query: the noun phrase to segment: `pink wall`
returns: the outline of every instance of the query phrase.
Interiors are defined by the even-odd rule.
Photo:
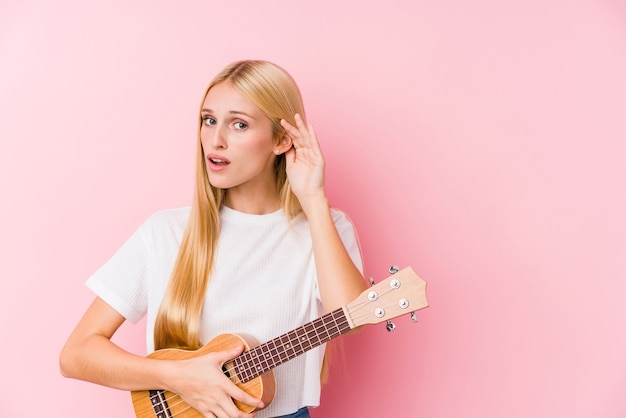
[[[0,4],[0,188],[3,200],[1,222],[0,304],[1,416],[131,417],[129,394],[61,378],[56,359],[63,342],[93,296],[82,284],[147,215],[158,209],[188,204],[190,198],[196,113],[201,94],[210,77],[226,63],[240,58],[266,58],[285,66],[299,82],[327,156],[329,193],[335,204],[350,213],[360,232],[368,273],[382,280],[389,264],[410,265],[428,282],[431,307],[421,312],[419,325],[401,317],[391,335],[380,324],[343,340],[344,365],[337,363],[315,417],[626,417],[626,190],[626,123],[626,7],[618,0],[473,1],[307,2],[160,2],[144,0],[108,2],[5,0]],[[140,354],[144,347],[141,327],[125,326],[115,341]]]

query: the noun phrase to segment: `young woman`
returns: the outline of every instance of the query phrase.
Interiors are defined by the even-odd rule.
[[[285,70],[267,61],[243,61],[230,64],[212,80],[203,98],[199,120],[195,198],[191,207],[161,211],[150,217],[105,265],[86,282],[97,295],[69,338],[59,358],[63,375],[129,391],[156,389],[172,391],[207,418],[235,418],[256,416],[239,411],[233,399],[258,408],[256,417],[309,417],[307,406],[319,406],[321,369],[325,350],[321,346],[275,368],[277,390],[274,400],[267,406],[238,387],[222,372],[222,364],[242,353],[243,346],[183,360],[160,360],[135,356],[109,340],[126,319],[135,322],[147,314],[147,343],[149,351],[165,348],[197,349],[219,334],[230,332],[251,334],[263,343],[352,301],[367,287],[361,273],[362,265],[355,231],[344,213],[330,208],[324,189],[324,160],[312,126],[306,124],[301,95],[295,82]]]

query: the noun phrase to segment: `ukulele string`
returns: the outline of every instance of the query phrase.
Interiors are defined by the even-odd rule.
[[[310,331],[306,331],[304,335],[297,335],[296,330],[287,334],[287,336],[293,335],[288,340],[289,345],[285,347],[282,343],[278,345],[274,344],[274,348],[270,350],[270,356],[264,358],[261,362],[266,364],[269,367],[260,366],[263,370],[267,371],[279,364],[282,359],[280,355],[287,350],[293,350],[297,355],[289,358],[292,358],[304,353],[315,346],[321,345],[324,338],[320,338],[320,329],[329,336],[328,340],[337,337],[347,330],[342,330],[341,325],[333,315],[332,318],[332,327],[328,327],[329,323],[321,321]],[[256,355],[255,357],[245,355],[265,346],[274,340],[268,342],[244,352],[239,358],[244,360],[235,368],[247,372],[257,372],[259,360],[260,356]],[[319,344],[311,343],[312,337],[317,337]],[[347,322],[342,310],[340,319]],[[309,347],[304,347],[303,342],[308,343]],[[316,335],[311,335],[314,330]],[[276,354],[271,354],[272,350]],[[270,366],[270,360],[273,365]],[[278,364],[275,359],[279,360]]]
[[[180,401],[172,405],[170,408],[173,408],[178,406],[182,404],[184,407],[174,413],[169,413],[171,418],[172,418],[185,412],[190,409],[192,408],[181,399]],[[174,396],[173,396],[169,399],[179,398],[179,395],[174,394],[176,395]]]
[[[368,300],[360,302],[351,304],[349,308],[350,313],[351,313],[360,309],[367,305],[372,303],[372,302]]]
[[[375,323],[373,322],[367,322],[364,318],[366,319],[372,316],[372,312],[363,312],[363,313],[352,315],[353,320],[355,320],[361,323]],[[394,306],[393,304],[388,304],[390,305],[381,306],[381,308],[385,309]],[[387,319],[392,319],[390,318],[386,318],[380,317],[380,320],[375,322],[381,322]]]
[[[354,304],[353,307],[354,309],[350,310],[351,316],[354,319],[361,319],[371,315],[371,311],[366,309],[363,313],[359,311],[367,305],[370,305],[376,301],[365,300],[359,303]],[[393,288],[390,288],[380,293],[377,300],[389,293],[397,290]],[[394,306],[394,303],[390,301],[385,305],[377,305],[376,308],[381,308],[386,309],[390,307]]]
[[[234,359],[224,364],[225,368],[226,368],[223,372],[232,382],[236,384],[239,383],[243,383],[240,379],[239,381],[237,374],[235,373],[236,369],[234,365]]]
[[[181,414],[182,413],[186,412],[188,410],[192,408],[188,405],[187,404],[185,408],[180,410],[173,414],[170,414],[170,418],[171,416],[172,418]]]
[[[169,392],[173,395],[167,398],[162,401],[159,399],[159,403],[167,405],[168,412],[168,416],[172,418],[192,408],[182,400],[179,395],[175,393]],[[173,414],[169,410],[170,408],[174,408],[182,404],[186,406],[185,407]],[[151,395],[150,398],[151,402],[155,397],[159,398],[162,393],[167,393],[167,391],[160,390],[162,391],[157,391],[156,395]],[[181,400],[177,402],[170,405],[170,402],[178,397]]]

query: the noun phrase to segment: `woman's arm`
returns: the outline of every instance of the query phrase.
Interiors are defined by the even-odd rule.
[[[316,267],[321,296],[325,311],[329,312],[350,302],[366,289],[367,285],[362,275],[353,262],[345,248],[333,221],[324,187],[324,159],[312,126],[305,126],[300,116],[296,115],[296,128],[283,120],[282,125],[286,130],[291,138],[293,146],[287,153],[287,172],[291,187],[298,198],[310,225]]]
[[[354,264],[345,247],[334,224],[328,203],[325,198],[311,203],[306,213],[310,226],[321,298],[327,313],[351,302],[366,289],[367,285],[361,273]]]
[[[178,394],[186,403],[205,414],[213,413],[218,416],[240,418],[254,416],[240,412],[232,402],[232,398],[253,406],[262,407],[262,403],[237,387],[221,371],[222,364],[240,354],[244,347],[209,354],[187,360],[158,360],[141,357],[127,352],[109,340],[126,319],[101,299],[97,297],[84,315],[70,336],[60,355],[60,366],[63,376],[84,380],[119,389],[131,391],[137,390],[164,389]]]

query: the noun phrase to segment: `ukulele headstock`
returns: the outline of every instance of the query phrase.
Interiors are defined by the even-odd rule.
[[[351,303],[345,306],[346,315],[352,328],[368,324],[374,324],[389,320],[410,313],[414,319],[414,311],[428,307],[426,296],[426,282],[415,273],[412,268],[408,267],[398,271],[394,266],[389,270],[393,274],[377,284],[373,284],[371,288],[365,291]],[[388,330],[392,331],[393,325],[388,322]]]

